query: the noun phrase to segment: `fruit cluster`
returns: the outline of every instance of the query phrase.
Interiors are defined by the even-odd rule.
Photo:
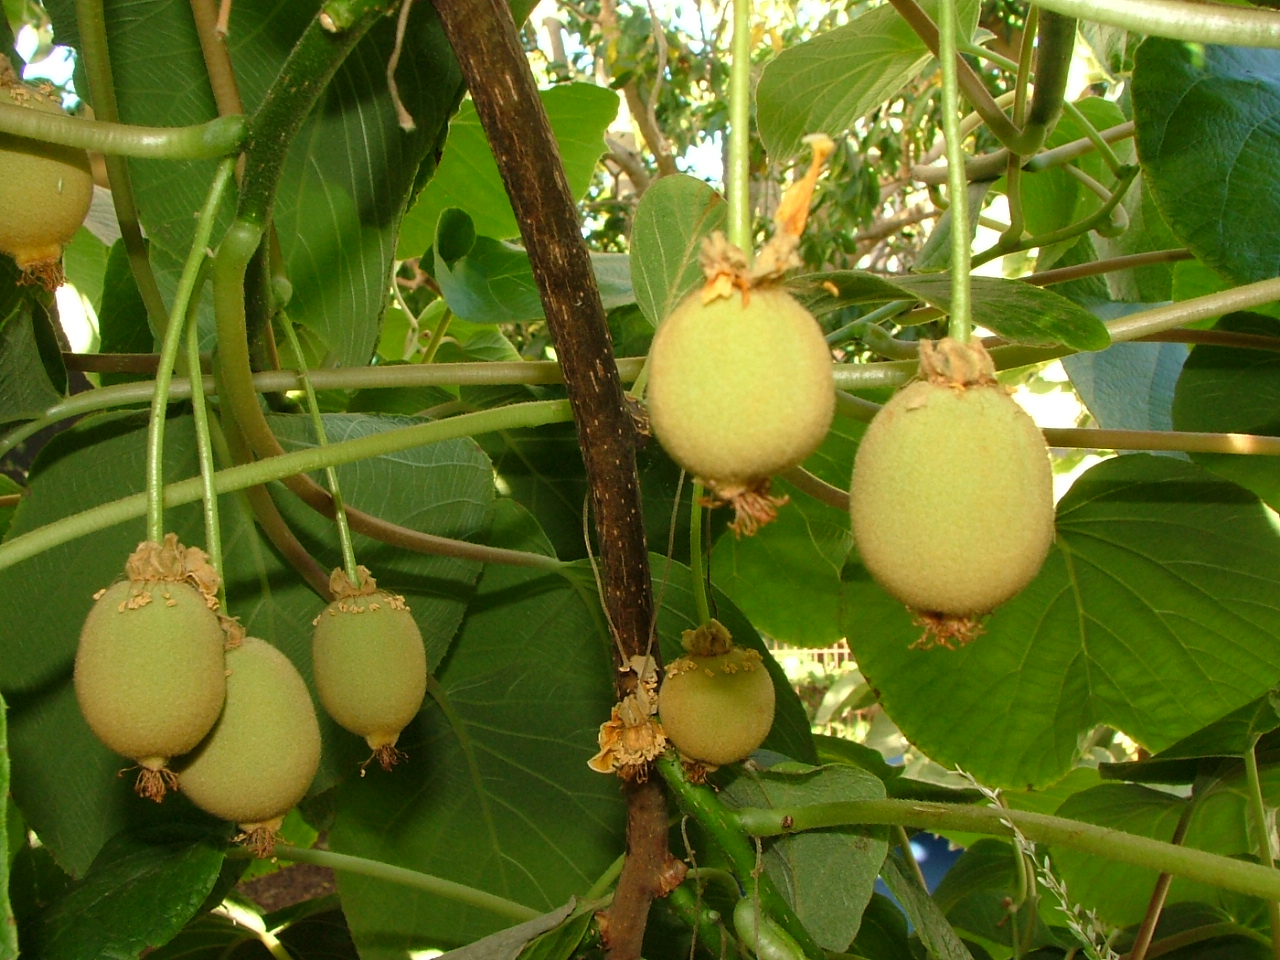
[[[268,852],[284,815],[306,794],[318,769],[321,753],[320,729],[308,687],[290,660],[267,641],[246,636],[236,621],[218,614],[218,577],[201,549],[183,547],[171,533],[162,544],[143,542],[126,562],[126,578],[99,592],[83,627],[75,660],[74,685],[80,709],[91,730],[106,746],[138,763],[137,793],[157,801],[178,787],[199,808],[240,825],[254,849]],[[389,769],[399,755],[395,746],[399,733],[421,707],[427,681],[423,641],[402,597],[380,590],[362,567],[360,585],[353,585],[339,570],[332,579],[338,598],[316,619],[314,666],[322,704],[343,727],[365,736],[382,766]]]

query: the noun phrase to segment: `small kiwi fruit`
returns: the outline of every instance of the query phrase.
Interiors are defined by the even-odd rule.
[[[269,849],[283,816],[305,795],[317,771],[321,752],[319,727],[309,691],[290,659],[268,642],[248,636],[226,652],[226,700],[219,721],[198,748],[184,760],[179,772],[183,793],[200,809],[240,825],[255,850]]]
[[[366,569],[360,567],[361,583],[354,586],[340,569],[330,580],[337,598],[314,620],[313,669],[319,699],[326,712],[345,729],[365,738],[383,769],[390,769],[403,754],[395,748],[401,731],[421,709],[427,685],[427,662],[422,636],[403,597],[378,588]]]
[[[171,533],[164,544],[142,543],[126,564],[129,578],[100,591],[81,630],[73,672],[74,687],[80,710],[93,733],[112,750],[137,761],[141,768],[136,789],[141,795],[158,801],[175,782],[167,760],[192,750],[214,725],[221,711],[225,692],[224,629],[214,611],[216,582],[201,550],[181,547]]]
[[[714,619],[693,630],[685,630],[682,638],[687,654],[667,664],[658,695],[658,711],[664,733],[684,758],[711,769],[744,759],[762,743],[771,729],[775,710],[775,692],[771,678],[758,651],[735,646],[727,629]]]
[[[981,618],[1024,588],[1038,572],[1054,539],[1054,511],[1051,462],[1043,436],[1031,418],[994,379],[994,367],[979,343],[964,346],[950,339],[921,345],[923,380],[914,381],[896,394],[874,417],[856,453],[850,504],[853,535],[862,564],[885,590],[914,611],[926,632],[921,645],[965,643],[979,633]]]

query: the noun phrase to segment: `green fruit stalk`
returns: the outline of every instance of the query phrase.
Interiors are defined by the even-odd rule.
[[[832,420],[835,397],[829,348],[815,319],[783,289],[764,286],[705,301],[701,289],[687,296],[659,328],[651,346],[646,397],[652,431],[669,455],[722,499],[732,501],[766,492],[769,478],[802,462],[823,440]]]
[[[337,597],[314,621],[313,670],[320,701],[326,712],[345,729],[365,738],[382,768],[388,770],[403,756],[395,747],[401,731],[421,709],[427,685],[426,654],[421,634],[403,597],[376,588],[375,580],[361,567],[361,584],[354,587],[340,569],[331,578]]]
[[[61,257],[63,249],[86,219],[93,196],[93,182],[87,153],[83,150],[0,133],[0,252],[12,257],[22,272],[23,282],[37,282],[52,290],[62,283]],[[33,87],[0,72],[0,103],[53,113],[62,113],[60,98],[51,87]]]
[[[980,632],[980,619],[1024,588],[1038,572],[1054,539],[1054,512],[1051,465],[1044,439],[1033,421],[997,382],[990,359],[978,343],[968,347],[945,339],[937,344],[921,343],[922,371],[928,379],[911,383],[888,402],[871,422],[856,454],[850,505],[853,533],[861,562],[882,587],[916,613],[926,631],[921,645],[965,643]]]
[[[305,795],[318,769],[321,747],[319,728],[309,691],[293,664],[282,652],[263,640],[249,637],[226,652],[227,684],[224,711],[212,731],[179,771],[183,792],[200,809],[240,825],[255,851],[269,850],[284,815]]]
[[[695,630],[685,631],[682,638],[688,654],[667,664],[658,696],[658,713],[666,736],[686,760],[710,769],[743,760],[763,742],[772,726],[775,707],[775,690],[759,652],[734,645],[728,630],[713,619]]]
[[[196,747],[217,721],[225,695],[224,630],[215,611],[217,579],[200,549],[182,547],[171,533],[163,544],[141,543],[125,567],[128,578],[99,592],[82,629],[74,665],[74,687],[80,710],[93,733],[110,749],[136,761],[141,768],[136,788],[141,795],[159,801],[176,782],[167,761]]]

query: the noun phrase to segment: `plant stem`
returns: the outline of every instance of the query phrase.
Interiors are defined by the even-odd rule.
[[[752,7],[751,0],[733,0],[733,30],[731,46],[729,93],[729,120],[728,169],[725,177],[728,207],[728,240],[746,254],[749,263],[753,256],[753,240],[751,216],[749,162],[750,146],[750,50]]]
[[[1086,137],[1103,160],[1114,177],[1118,176],[1124,164],[1120,160],[1108,141],[1097,129],[1085,114],[1074,102],[1064,101],[1063,105],[1064,109],[1085,132]]]
[[[1143,919],[1135,936],[1134,943],[1129,952],[1128,960],[1145,960],[1168,894],[1172,881],[1172,875],[1163,871],[1158,876]],[[1194,795],[1185,804],[1170,842],[1180,846],[1183,842],[1198,800]]]
[[[690,567],[698,624],[706,624],[711,618],[710,609],[707,595],[703,536],[704,516],[703,499],[705,492],[703,485],[695,479],[691,484],[690,533]]]
[[[127,162],[121,156],[107,155],[104,159],[111,188],[111,195],[132,273],[154,334],[158,337],[164,336],[167,313],[164,302],[149,262],[146,242],[142,234]],[[102,0],[76,0],[75,6],[80,42],[79,54],[83,62],[88,81],[90,99],[98,121],[116,123],[120,120],[110,58]]]
[[[959,101],[957,71],[957,32],[955,0],[939,0],[939,54],[942,73],[942,116],[949,176],[948,181],[951,203],[951,291],[948,335],[961,343],[968,343],[972,329],[970,314],[970,244],[965,155],[959,129]]]
[[[222,609],[226,611],[226,596],[218,499],[215,487],[216,467],[211,437],[208,410],[203,389],[203,379],[199,374],[199,345],[196,309],[189,309],[186,323],[188,368],[191,372],[193,418],[199,459],[205,533],[205,547],[211,565],[218,575],[219,600]]]
[[[202,268],[217,212],[234,171],[235,158],[225,158],[218,166],[198,218],[195,234],[178,285],[170,317],[166,326],[152,400],[147,449],[147,538],[159,544],[163,538],[163,505],[161,493],[163,485],[163,443],[170,382],[188,311]]]
[[[1271,834],[1261,785],[1256,752],[1258,737],[1255,736],[1243,756],[1246,771],[1247,793],[1250,827],[1259,860],[1263,867],[1274,869],[1275,865],[1272,847]],[[1267,910],[1271,934],[1273,957],[1280,960],[1280,898],[1273,897],[1267,900]]]
[[[1194,254],[1183,247],[1115,257],[1067,267],[1057,268],[1035,273],[1023,278],[1025,282],[1038,286],[1046,286],[1092,276],[1159,263],[1177,262],[1194,259]]]
[[[1123,28],[1131,32],[1209,44],[1280,48],[1280,11],[1202,3],[1191,0],[1033,0],[1039,6],[1063,14]]]
[[[656,760],[656,766],[682,808],[695,819],[728,858],[730,868],[741,886],[748,891],[754,883],[758,887],[761,908],[776,920],[802,947],[810,960],[825,960],[825,956],[766,873],[756,874],[757,859],[756,848],[744,833],[735,813],[723,804],[710,787],[690,783],[679,761],[672,753]]]
[[[453,317],[453,312],[446,307],[432,332],[428,343],[420,362],[424,364],[430,364],[434,360]]]
[[[331,444],[326,447],[299,450],[218,471],[215,480],[216,491],[221,494],[257,486],[301,472],[367,459],[435,442],[472,436],[479,433],[566,422],[572,418],[568,401],[552,400],[517,404],[420,424]],[[52,547],[146,514],[146,495],[137,493],[61,519],[0,543],[0,570]],[[461,543],[470,549],[468,558],[488,562],[510,563],[555,571],[561,567],[560,560],[540,554]],[[165,486],[164,506],[171,507],[199,500],[204,492],[200,477]]]
[[[336,871],[352,873],[404,886],[458,903],[479,908],[517,922],[524,922],[540,916],[539,911],[524,905],[472,887],[410,869],[365,858],[311,848],[302,848],[276,843],[273,855],[284,860],[327,867]]]
[[[221,117],[206,123],[182,127],[162,127],[136,126],[41,112],[8,104],[0,104],[0,133],[118,156],[170,160],[188,160],[220,157],[235,151],[244,137],[247,127],[244,118],[239,116]]]
[[[895,825],[893,832],[903,859],[909,867],[919,886],[923,890],[928,890],[928,885],[910,842],[910,838],[903,825]]]
[[[908,824],[932,830],[959,830],[996,836],[1013,836],[1009,823],[1034,842],[1071,848],[1112,860],[1171,874],[1242,893],[1269,899],[1280,899],[1280,872],[1259,865],[1079,821],[1024,811],[899,800],[864,800],[786,808],[740,808],[730,816],[750,834],[763,837],[826,827],[875,824]]]
[[[345,571],[352,586],[359,586],[362,580],[358,570],[351,533],[342,499],[336,468],[329,464],[325,469],[326,479],[333,502],[336,522]],[[316,394],[306,370],[302,349],[290,319],[282,314],[280,319],[288,340],[297,360],[318,447],[323,448],[329,444]]]

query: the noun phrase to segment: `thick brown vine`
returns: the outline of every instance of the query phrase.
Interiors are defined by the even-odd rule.
[[[602,570],[603,602],[616,635],[618,666],[649,652],[653,605],[635,453],[636,435],[618,376],[603,308],[554,139],[505,0],[433,0],[457,57],[510,197],[532,265],[574,413],[588,478]],[[627,859],[603,927],[613,960],[638,959],[650,902],[665,889],[661,870],[668,863],[666,805],[659,778],[630,783],[625,792],[628,805]],[[637,675],[628,669],[615,673],[619,696],[629,693]]]

